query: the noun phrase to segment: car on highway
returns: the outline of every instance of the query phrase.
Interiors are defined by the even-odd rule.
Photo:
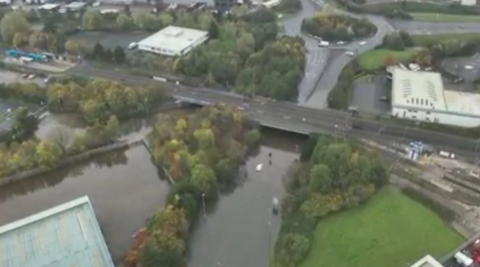
[[[361,46],[363,46],[367,44],[367,42],[365,41],[363,41],[358,44]]]
[[[343,41],[339,41],[338,40],[337,45],[343,45],[346,43]]]
[[[356,54],[352,51],[347,51],[345,54],[348,56],[352,57]]]

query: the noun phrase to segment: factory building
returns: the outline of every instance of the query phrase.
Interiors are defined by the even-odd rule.
[[[476,94],[449,90],[445,90],[440,73],[419,71],[413,71],[400,68],[394,68],[392,82],[392,95],[391,99],[392,109],[392,115],[399,118],[420,121],[442,124],[461,127],[475,127],[480,126],[480,95]]]
[[[194,48],[205,43],[208,39],[208,31],[203,31],[173,26],[169,26],[139,42],[138,43],[138,49],[144,51],[151,52],[168,56],[182,56],[186,54]]]

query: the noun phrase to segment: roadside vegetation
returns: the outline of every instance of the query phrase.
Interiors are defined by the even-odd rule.
[[[328,8],[324,8],[312,18],[304,19],[302,23],[302,30],[314,36],[317,36],[327,41],[352,41],[350,40],[365,38],[372,34],[376,31],[376,27],[365,18],[357,19],[351,17],[340,13],[337,13]]]
[[[302,9],[302,4],[300,0],[282,0],[278,5],[273,8],[274,11],[285,14],[291,14],[296,12]]]
[[[358,62],[361,68],[371,71],[379,69],[383,67],[390,62],[409,62],[415,55],[419,51],[408,49],[410,50],[398,51],[386,49],[374,49],[362,54],[358,58]]]
[[[480,22],[480,16],[476,15],[470,15],[454,14],[456,15],[450,14],[432,13],[412,12],[410,14],[415,21],[436,22]]]
[[[260,134],[257,129],[250,129],[246,126],[243,115],[230,106],[215,106],[201,109],[186,117],[176,117],[165,115],[160,115],[155,123],[151,137],[154,158],[158,165],[166,168],[175,182],[172,186],[167,206],[159,210],[147,223],[146,228],[142,230],[135,240],[134,244],[125,257],[125,266],[139,266],[147,267],[168,266],[172,267],[184,266],[186,260],[187,242],[190,228],[201,211],[202,203],[202,197],[206,202],[214,201],[217,197],[218,188],[233,182],[248,148],[254,148],[259,144]]]
[[[313,238],[312,249],[300,267],[326,266],[347,267],[354,265],[360,267],[382,267],[386,266],[397,267],[408,266],[413,261],[427,254],[437,257],[442,257],[457,247],[464,239],[453,230],[436,214],[426,207],[403,194],[399,189],[392,187],[387,187],[382,189],[370,200],[363,206],[336,214],[321,220],[316,227]],[[393,229],[401,229],[397,231]]]
[[[312,134],[302,150],[301,162],[295,163],[290,169],[286,186],[287,195],[282,201],[282,212],[283,220],[279,236],[275,246],[273,266],[280,267],[294,267],[299,265],[310,252],[314,243],[314,235],[317,224],[333,213],[360,206],[373,196],[387,181],[386,171],[378,157],[352,141],[342,141],[329,136],[321,136]]]

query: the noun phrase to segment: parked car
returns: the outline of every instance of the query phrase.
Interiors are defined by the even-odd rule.
[[[30,74],[26,73],[25,72],[22,76],[22,78],[26,79],[27,78],[28,78]]]
[[[367,44],[367,42],[365,41],[363,41],[358,44],[361,46],[363,46]]]
[[[36,78],[36,75],[34,74],[30,74],[29,76],[28,74],[28,79],[32,80],[32,79]]]
[[[346,43],[343,41],[339,41],[338,40],[337,45],[343,45]]]
[[[345,54],[348,56],[353,57],[354,56],[354,52],[352,51],[347,51]]]
[[[138,44],[139,43],[133,42],[128,45],[128,49],[131,50],[137,48]]]

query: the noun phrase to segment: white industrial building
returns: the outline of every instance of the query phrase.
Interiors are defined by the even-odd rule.
[[[138,43],[138,49],[141,50],[155,53],[170,56],[182,56],[186,54],[194,48],[202,44],[208,40],[208,32],[204,31],[173,26],[169,26],[139,42]]]
[[[475,127],[480,126],[480,95],[476,94],[456,91],[444,90],[441,74],[433,72],[413,71],[407,70],[400,68],[393,69],[392,90],[392,115],[399,118],[443,124],[462,127]]]
[[[418,261],[409,267],[443,267],[443,265],[436,260],[436,259],[429,255],[426,255]]]
[[[475,6],[477,4],[477,0],[460,0],[461,5],[466,6]]]

